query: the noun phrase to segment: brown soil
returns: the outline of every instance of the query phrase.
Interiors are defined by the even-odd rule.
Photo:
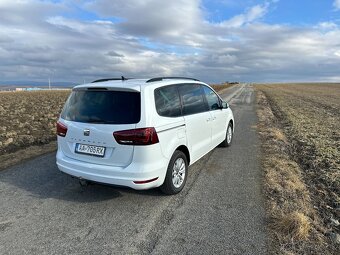
[[[16,92],[12,92],[0,93],[0,163],[0,170],[5,169],[20,162],[48,152],[53,152],[56,148],[56,122],[63,106],[71,90],[61,91],[52,91]]]
[[[0,93],[0,156],[9,154],[28,147],[36,145],[44,145],[56,140],[56,135],[55,131],[56,127],[56,122],[63,106],[70,92],[69,90],[65,91],[55,91],[20,92],[16,92]]]

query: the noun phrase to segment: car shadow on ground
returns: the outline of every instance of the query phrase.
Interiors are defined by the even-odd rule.
[[[142,191],[138,191],[128,188],[114,186],[95,183],[91,183],[87,186],[81,186],[78,179],[74,178],[59,171],[55,163],[55,154],[53,153],[39,157],[34,160],[23,163],[0,172],[0,190],[12,192],[14,187],[18,194],[28,192],[30,196],[31,196],[43,199],[54,198],[54,199],[86,203],[96,202],[114,199],[125,196],[164,196],[159,189],[154,189]]]

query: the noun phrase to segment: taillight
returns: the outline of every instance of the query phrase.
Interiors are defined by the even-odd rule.
[[[151,127],[147,128],[143,128],[127,130],[119,131],[114,132],[113,135],[117,142],[117,143],[125,145],[148,145],[155,144],[159,142],[157,133],[156,132],[155,128]]]
[[[58,121],[57,124],[57,135],[62,136],[60,137],[65,137],[67,133],[67,126],[62,123]]]

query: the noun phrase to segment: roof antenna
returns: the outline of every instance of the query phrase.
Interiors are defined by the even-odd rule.
[[[128,80],[123,76],[121,76],[121,80],[123,81]]]

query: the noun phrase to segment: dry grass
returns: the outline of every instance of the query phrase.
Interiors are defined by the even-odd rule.
[[[233,86],[236,84],[224,83],[222,84],[215,84],[209,85],[217,92],[218,92],[226,88],[228,88]]]
[[[0,160],[2,161],[2,165],[8,165],[4,162],[5,158],[8,162],[12,162],[16,158],[22,158],[17,156],[13,156],[15,152],[31,146],[40,146],[56,140],[55,129],[55,125],[62,108],[70,92],[71,91],[55,91],[16,92],[0,93]],[[20,153],[24,159],[26,157]],[[34,151],[40,151],[39,149]]]
[[[18,164],[20,162],[27,161],[25,160],[30,160],[38,156],[51,152],[55,151],[57,149],[57,145],[56,141],[53,141],[46,144],[40,145],[35,145],[23,148],[11,153],[7,153],[2,155],[0,155],[0,159],[1,163],[0,166],[0,170],[2,170],[6,169],[11,166]]]
[[[309,237],[309,233],[311,229],[311,224],[309,218],[303,213],[296,211],[289,213],[275,220],[275,223],[273,223],[273,228],[275,228],[277,232],[281,232],[285,235],[292,240],[305,240]]]
[[[268,214],[271,219],[270,230],[272,253],[279,254],[339,254],[339,246],[329,238],[330,234],[339,233],[339,228],[331,224],[331,219],[337,219],[339,206],[339,134],[339,123],[340,101],[335,99],[340,97],[340,86],[334,85],[310,85],[306,84],[300,85],[283,84],[281,85],[263,85],[257,86],[258,94],[258,104],[259,130],[262,143],[262,162],[265,175],[264,191],[267,198],[267,204]]]

